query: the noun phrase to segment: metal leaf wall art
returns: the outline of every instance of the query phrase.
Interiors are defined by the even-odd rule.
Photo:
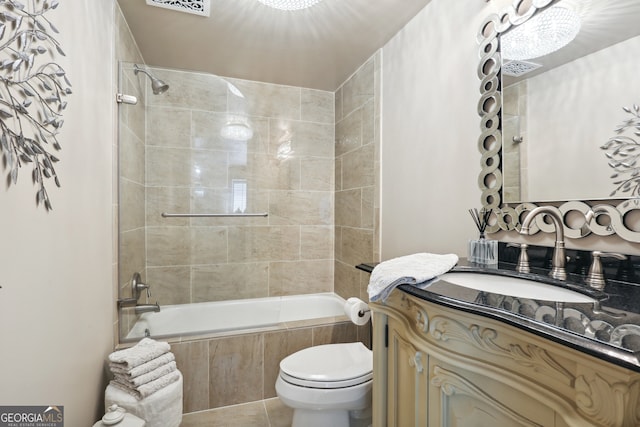
[[[65,98],[71,93],[71,84],[64,69],[52,60],[57,54],[65,56],[60,44],[51,34],[60,32],[44,14],[58,6],[58,0],[26,0],[27,4],[14,0],[0,0],[0,149],[3,155],[3,165],[7,173],[7,186],[15,185],[18,180],[19,171],[23,166],[31,168],[31,175],[36,191],[36,204],[41,204],[48,210],[53,209],[45,185],[50,179],[60,188],[60,183],[54,166],[60,159],[51,153],[61,150],[58,134],[63,124],[63,113],[67,105]]]
[[[640,107],[635,103],[632,108],[623,107],[624,111],[632,116],[626,120],[615,130],[616,136],[612,137],[604,144],[600,148],[605,150],[605,155],[609,160],[608,165],[616,171],[610,177],[615,180],[613,183],[616,187],[610,196],[614,196],[617,192],[626,193],[628,197],[636,197],[640,196],[640,165],[638,161],[640,158],[640,142],[634,138],[640,137]]]

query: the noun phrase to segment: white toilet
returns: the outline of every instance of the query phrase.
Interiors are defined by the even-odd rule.
[[[276,382],[276,393],[284,404],[294,409],[292,427],[349,427],[351,418],[351,425],[369,425],[370,421],[373,368],[372,352],[360,342],[322,345],[303,349],[283,359],[280,363],[280,372]]]

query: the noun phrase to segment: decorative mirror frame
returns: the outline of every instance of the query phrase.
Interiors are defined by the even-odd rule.
[[[478,149],[481,154],[481,171],[478,177],[478,185],[482,192],[481,201],[484,209],[492,209],[495,220],[487,227],[486,232],[491,233],[502,231],[520,230],[524,212],[534,208],[538,205],[533,202],[523,202],[513,206],[502,203],[502,135],[501,124],[502,96],[500,80],[501,76],[501,56],[499,48],[499,36],[514,27],[522,24],[541,11],[562,0],[532,0],[529,9],[520,11],[526,0],[514,0],[512,5],[499,14],[491,14],[482,22],[477,37],[480,61],[477,71],[481,83],[480,88],[481,96],[477,107],[481,120],[481,134],[478,140]],[[640,244],[640,231],[634,231],[625,224],[625,218],[630,211],[640,210],[640,198],[621,200],[616,206],[615,201],[598,201],[596,205],[585,201],[558,202],[558,206],[563,218],[565,237],[575,239],[584,237],[592,233],[601,236],[617,235],[625,240]],[[577,212],[586,217],[589,212],[593,212],[593,219],[574,228],[566,221],[572,212]],[[534,234],[540,231],[553,233],[553,225],[545,223],[539,215],[529,234]]]

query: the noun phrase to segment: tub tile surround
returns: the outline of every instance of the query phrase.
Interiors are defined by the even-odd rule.
[[[126,152],[136,154],[122,161],[128,163],[139,187],[134,190],[124,185],[121,198],[139,204],[140,199],[147,200],[141,211],[145,219],[140,227],[140,213],[135,214],[137,243],[122,261],[124,272],[136,267],[151,286],[153,296],[161,305],[244,298],[333,291],[334,203],[334,94],[330,92],[232,79],[224,79],[210,75],[151,67],[152,73],[170,84],[171,90],[159,96],[148,96],[146,133],[136,137],[138,150],[130,149]],[[161,218],[161,212],[189,213],[225,213],[233,211],[233,182],[247,183],[246,212],[270,212],[269,218]],[[246,119],[254,131],[253,139],[245,142],[227,140],[220,135],[220,128],[234,116]],[[304,280],[292,280],[287,276],[295,271],[298,278],[309,269]],[[142,157],[146,158],[142,174],[136,166]],[[123,272],[122,284],[131,278]]]
[[[335,113],[335,248],[334,286],[335,292],[346,298],[355,295],[368,302],[366,290],[369,276],[353,268],[365,256],[379,261],[378,237],[379,233],[379,183],[378,178],[380,167],[379,159],[380,143],[380,91],[381,50],[368,59],[335,93]],[[368,334],[363,327],[364,336],[358,336],[362,340],[368,340]]]
[[[280,361],[285,357],[301,349],[316,345],[357,341],[361,328],[341,317],[289,323],[277,327],[241,333],[231,332],[226,336],[220,334],[210,337],[184,337],[189,341],[182,341],[178,338],[172,339],[171,348],[176,357],[177,365],[184,377],[183,413],[190,413],[269,399],[276,397],[275,387]]]

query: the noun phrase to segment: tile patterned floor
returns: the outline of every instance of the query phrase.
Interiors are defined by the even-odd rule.
[[[290,427],[292,420],[292,410],[281,403],[278,398],[274,398],[265,400],[238,405],[224,407],[211,410],[192,413],[184,415],[180,427]]]

